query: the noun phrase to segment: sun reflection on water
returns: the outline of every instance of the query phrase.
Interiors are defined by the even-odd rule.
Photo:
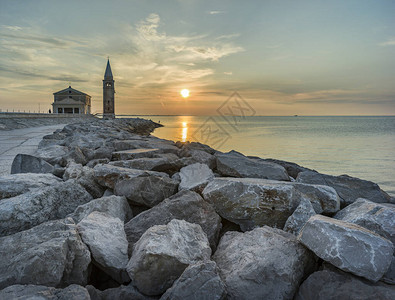
[[[187,138],[188,129],[187,124],[188,126],[187,122],[182,122],[182,133],[181,131],[182,142],[186,142]]]

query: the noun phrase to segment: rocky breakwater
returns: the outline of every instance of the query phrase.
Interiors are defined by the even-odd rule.
[[[149,136],[158,124],[140,119],[104,120],[68,125],[43,139],[35,156],[18,155],[13,162],[12,174],[0,178],[0,299],[142,299],[361,299],[366,298],[395,299],[395,209],[394,200],[373,183],[347,176],[332,176],[319,173],[289,162],[250,157],[234,151],[223,153],[199,143],[177,143]]]

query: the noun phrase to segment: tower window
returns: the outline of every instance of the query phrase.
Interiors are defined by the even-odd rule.
[[[108,87],[111,87],[111,83],[106,83],[107,88]]]
[[[69,94],[71,94],[71,90],[69,90]]]

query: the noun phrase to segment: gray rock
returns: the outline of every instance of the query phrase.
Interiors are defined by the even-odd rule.
[[[204,299],[221,300],[225,299],[226,293],[225,286],[218,274],[218,271],[215,262],[211,261],[201,262],[189,266],[175,282],[172,287],[168,289],[164,295],[159,299],[164,300],[199,300]]]
[[[104,158],[102,159],[94,159],[90,161],[85,165],[90,168],[94,168],[96,165],[101,164],[106,164],[110,162],[110,159]]]
[[[274,159],[264,159],[264,161],[275,163],[284,167],[289,175],[290,176],[294,177],[292,178],[297,178],[298,174],[301,172],[308,171],[312,171],[312,170],[301,166],[295,163],[285,161]]]
[[[391,262],[389,269],[387,271],[381,279],[381,281],[394,285],[395,285],[395,256],[393,256]]]
[[[165,200],[156,206],[139,214],[128,222],[125,226],[125,230],[129,244],[129,250],[131,251],[134,244],[139,240],[146,230],[155,225],[164,225],[175,219],[184,220],[190,223],[199,224],[207,236],[211,246],[214,250],[216,247],[221,226],[221,219],[215,211],[213,206],[202,199],[200,195],[191,191],[182,191]]]
[[[176,181],[179,182],[181,182],[181,178],[179,172],[175,173],[174,173],[171,178]]]
[[[65,171],[63,175],[63,179],[66,180],[73,179],[87,190],[94,198],[99,198],[103,196],[104,191],[103,187],[96,182],[93,169],[85,166],[84,167],[80,164],[77,164],[73,162],[69,162]]]
[[[33,156],[25,154],[20,154],[16,155],[12,163],[11,170],[11,174],[26,173],[52,173],[54,169],[54,167],[43,159]]]
[[[286,222],[283,230],[290,233],[295,234],[293,235],[298,235],[300,231],[305,224],[309,219],[312,216],[316,214],[310,201],[304,198],[302,198],[299,205],[293,213],[287,220]]]
[[[21,173],[17,174],[9,175],[4,175],[0,177],[0,200],[6,198],[14,197],[27,192],[34,188],[41,188],[53,185],[61,181],[60,179],[55,176],[51,174],[29,173]]]
[[[372,182],[353,177],[347,175],[335,176],[323,174],[312,171],[306,171],[298,174],[297,181],[302,183],[326,185],[333,187],[338,194],[341,200],[341,206],[344,207],[352,203],[359,198],[365,198],[373,202],[379,203],[390,202],[390,196],[380,189],[378,185]]]
[[[201,192],[208,183],[214,179],[214,175],[211,169],[205,164],[196,163],[191,165],[184,167],[180,170],[180,175],[181,181],[178,188],[180,192],[180,190],[190,190],[198,192]]]
[[[272,227],[283,228],[287,220],[292,214],[299,204],[301,198],[308,199],[312,204],[315,210],[319,212],[336,212],[339,208],[339,200],[335,191],[331,188],[322,186],[302,185],[289,182],[272,181],[263,179],[243,178],[216,178],[206,186],[203,192],[204,199],[214,204],[215,209],[220,216],[234,223],[239,224],[243,231],[250,230],[257,226],[267,225]]]
[[[64,218],[68,214],[73,212],[78,206],[89,202],[92,198],[83,187],[73,181],[69,181],[64,183],[63,182],[47,187],[40,189],[36,189],[32,191],[15,197],[4,199],[0,202],[0,236],[8,235],[31,228],[46,221]]]
[[[117,161],[110,162],[110,165],[120,166],[120,167],[136,169],[163,172],[167,173],[171,172],[173,173],[178,171],[184,165],[180,162],[178,158],[174,159],[175,158],[157,157],[151,158],[141,158],[129,160],[125,160]]]
[[[68,154],[68,148],[65,146],[55,145],[51,145],[51,146],[43,148],[38,148],[35,153],[35,157],[36,156],[43,159],[52,165],[58,164],[62,166],[63,166],[67,165],[63,157],[64,156]]]
[[[232,151],[228,153],[216,153],[216,159],[217,171],[224,176],[238,177],[247,178],[257,178],[277,180],[288,181],[290,180],[286,171],[282,166],[269,162],[263,160],[251,159],[235,151]]]
[[[88,266],[91,260],[89,251],[85,244],[82,242],[72,218],[65,219],[47,222],[25,231],[20,232],[15,234],[0,238],[0,289],[10,285],[19,284],[31,284],[61,287],[74,283],[86,286],[88,273]]]
[[[154,154],[159,153],[159,149],[132,149],[130,150],[126,150],[114,152],[112,154],[112,159],[115,160],[129,160],[139,158],[150,157],[152,158]]]
[[[395,205],[389,204],[384,205],[372,202],[366,199],[359,198],[356,201],[337,213],[333,218],[361,226],[382,236],[389,240],[395,245]]]
[[[393,244],[388,240],[362,227],[353,224],[319,215],[315,215],[310,218],[303,228],[298,237],[299,241],[312,251],[319,257],[337,267],[343,270],[368,279],[374,282],[378,281],[386,272],[390,265],[393,254],[394,248]]]
[[[102,291],[97,289],[93,286],[90,285],[86,286],[86,288],[90,294],[91,300],[115,300],[119,299],[142,300],[148,300],[159,299],[156,297],[152,297],[146,296],[142,294],[131,284],[127,285],[122,285],[119,287],[106,289]]]
[[[366,280],[341,271],[322,270],[314,273],[307,278],[300,287],[295,299],[296,300],[330,300],[347,299],[351,300],[370,299],[393,300],[395,295],[395,286],[392,286],[381,283],[374,284]]]
[[[87,159],[81,150],[78,146],[72,146],[74,147],[70,147],[70,148],[66,155],[63,157],[65,161],[69,162],[71,161],[76,163],[79,164],[85,165],[88,161]]]
[[[79,285],[73,284],[63,289],[57,289],[53,287],[49,287],[40,285],[16,285],[10,286],[0,291],[0,299],[5,299],[31,300],[35,299],[40,300],[89,300],[91,299],[87,289]]]
[[[172,220],[166,225],[156,225],[147,230],[135,245],[133,250],[133,254],[127,266],[127,270],[134,285],[143,293],[147,295],[159,295],[166,291],[183,272],[189,265],[204,260],[209,260],[211,252],[207,238],[200,226],[196,224],[192,224],[182,220]]]
[[[120,167],[107,164],[99,164],[94,167],[94,175],[97,182],[104,187],[111,188],[109,189],[114,189],[116,183],[121,180],[134,178],[139,177],[157,176],[162,177],[170,177],[165,173],[164,173],[134,169]]]
[[[216,157],[213,155],[203,150],[194,149],[188,150],[183,149],[178,153],[183,157],[182,162],[183,160],[185,166],[186,165],[197,163],[207,164],[211,169],[215,169],[216,167]]]
[[[264,226],[245,233],[235,232],[227,232],[221,239],[213,258],[219,269],[219,273],[227,288],[227,299],[292,299],[300,284],[303,278],[310,270],[314,264],[314,260],[312,254],[298,242],[294,236],[281,230]]]
[[[70,217],[77,223],[94,211],[98,212],[102,212],[111,217],[118,218],[123,222],[129,221],[132,217],[132,211],[125,197],[112,195],[113,196],[107,196],[97,199],[95,199],[85,204],[78,206],[74,212],[67,216]]]
[[[94,263],[96,263],[98,267],[117,281],[121,283],[129,281],[129,279],[125,269],[128,262],[128,244],[124,230],[124,224],[119,218],[115,218],[99,212],[93,212],[78,223],[77,227],[83,241],[90,249]]]

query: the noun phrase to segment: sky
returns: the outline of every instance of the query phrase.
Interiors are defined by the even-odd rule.
[[[117,114],[214,115],[233,93],[237,92],[258,115],[395,115],[395,0],[271,0],[247,1],[225,0],[208,1],[190,0],[105,0],[62,0],[0,0],[0,110],[30,111],[49,110],[53,101],[53,93],[70,86],[92,96],[92,113],[102,113],[102,83],[108,55],[115,81],[115,109]],[[183,99],[179,91],[185,88],[190,90],[190,97]]]

